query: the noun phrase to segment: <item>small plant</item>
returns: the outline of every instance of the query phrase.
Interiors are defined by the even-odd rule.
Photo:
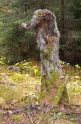
[[[46,114],[43,112],[41,112],[41,116],[44,116]]]
[[[13,115],[12,118],[14,121],[20,122],[22,119],[19,115]]]
[[[74,122],[75,120],[75,118],[70,118],[70,121]]]
[[[74,66],[77,67],[75,68],[80,69],[80,66],[78,64]]]
[[[6,58],[1,57],[0,60],[0,65],[4,65],[4,59]]]
[[[60,64],[63,65],[65,64],[65,62],[60,60]]]
[[[0,99],[0,108],[5,102],[5,101],[1,96]]]

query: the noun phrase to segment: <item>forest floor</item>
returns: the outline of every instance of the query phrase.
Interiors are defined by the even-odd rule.
[[[57,106],[50,100],[55,96],[56,92],[56,88],[54,88],[52,89],[50,94],[48,95],[43,99],[42,99],[40,103],[38,101],[39,94],[41,89],[40,68],[40,64],[37,62],[33,62],[35,61],[29,62],[24,61],[20,63],[16,63],[15,65],[9,66],[3,64],[3,62],[0,66],[0,124],[81,124],[81,106],[79,105],[74,105],[76,106],[70,105],[64,101],[64,98],[62,98],[58,106]],[[62,62],[63,67],[64,66],[63,70],[65,74],[65,71],[73,76],[74,72],[78,73],[74,76],[79,75],[80,75],[80,70],[78,66],[77,69],[69,65],[68,67],[64,65]],[[56,82],[57,86],[58,85],[63,81],[59,79],[58,79]]]

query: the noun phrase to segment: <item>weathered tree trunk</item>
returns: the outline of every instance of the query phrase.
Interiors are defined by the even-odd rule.
[[[57,26],[56,19],[55,15],[50,11],[46,9],[41,10],[41,9],[35,11],[33,16],[30,22],[29,23],[29,24],[22,23],[22,27],[27,28],[25,29],[30,29],[35,28],[37,35],[37,40],[36,40],[38,48],[40,49],[40,53],[41,65],[41,74],[45,76],[45,78],[50,80],[52,77],[53,76],[52,73],[55,72],[59,73],[61,78],[63,77],[62,70],[59,59],[59,40],[60,34]]]

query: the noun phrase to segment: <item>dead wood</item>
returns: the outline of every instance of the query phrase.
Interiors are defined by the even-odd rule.
[[[5,80],[0,80],[0,84],[4,84],[13,86],[16,85],[11,82],[5,81],[7,80],[3,81]]]
[[[81,105],[75,104],[64,104],[64,106],[68,106],[68,107],[72,106],[77,107],[81,107]]]
[[[64,86],[65,85],[66,86],[69,76],[69,74],[67,74],[65,78]]]
[[[32,118],[28,112],[27,114],[31,122],[31,124],[34,124]]]
[[[59,59],[59,42],[60,34],[57,26],[56,17],[52,12],[46,9],[40,9],[35,11],[32,18],[28,24],[24,23],[23,22],[21,26],[24,28],[29,29],[30,29],[34,28],[36,32],[37,36],[36,43],[37,41],[37,45],[40,50],[41,67],[41,73],[43,76],[44,74],[46,78],[49,79],[52,77],[52,72],[54,72],[54,71],[59,73],[61,78],[63,78],[62,69]]]
[[[11,116],[9,115],[21,113],[26,111],[27,110],[31,111],[30,112],[35,110],[37,111],[35,112],[40,111],[47,107],[49,105],[47,104],[43,104],[39,105],[35,104],[37,105],[32,104],[25,106],[24,106],[10,113],[9,114],[8,112],[4,114]]]

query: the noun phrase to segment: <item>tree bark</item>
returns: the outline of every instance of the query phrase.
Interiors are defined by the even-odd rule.
[[[65,33],[64,28],[65,28],[64,23],[65,19],[64,18],[64,0],[61,0],[62,12],[61,11],[62,15],[62,35]]]
[[[45,76],[46,79],[50,79],[53,75],[52,76],[52,72],[56,72],[59,73],[61,78],[63,78],[62,70],[59,59],[59,42],[60,34],[57,26],[56,19],[55,15],[50,11],[46,9],[41,10],[41,9],[35,11],[31,20],[29,23],[29,24],[22,23],[22,27],[27,28],[25,29],[30,29],[34,28],[36,32],[37,36],[36,43],[37,41],[37,45],[40,50],[41,67],[41,74]]]

